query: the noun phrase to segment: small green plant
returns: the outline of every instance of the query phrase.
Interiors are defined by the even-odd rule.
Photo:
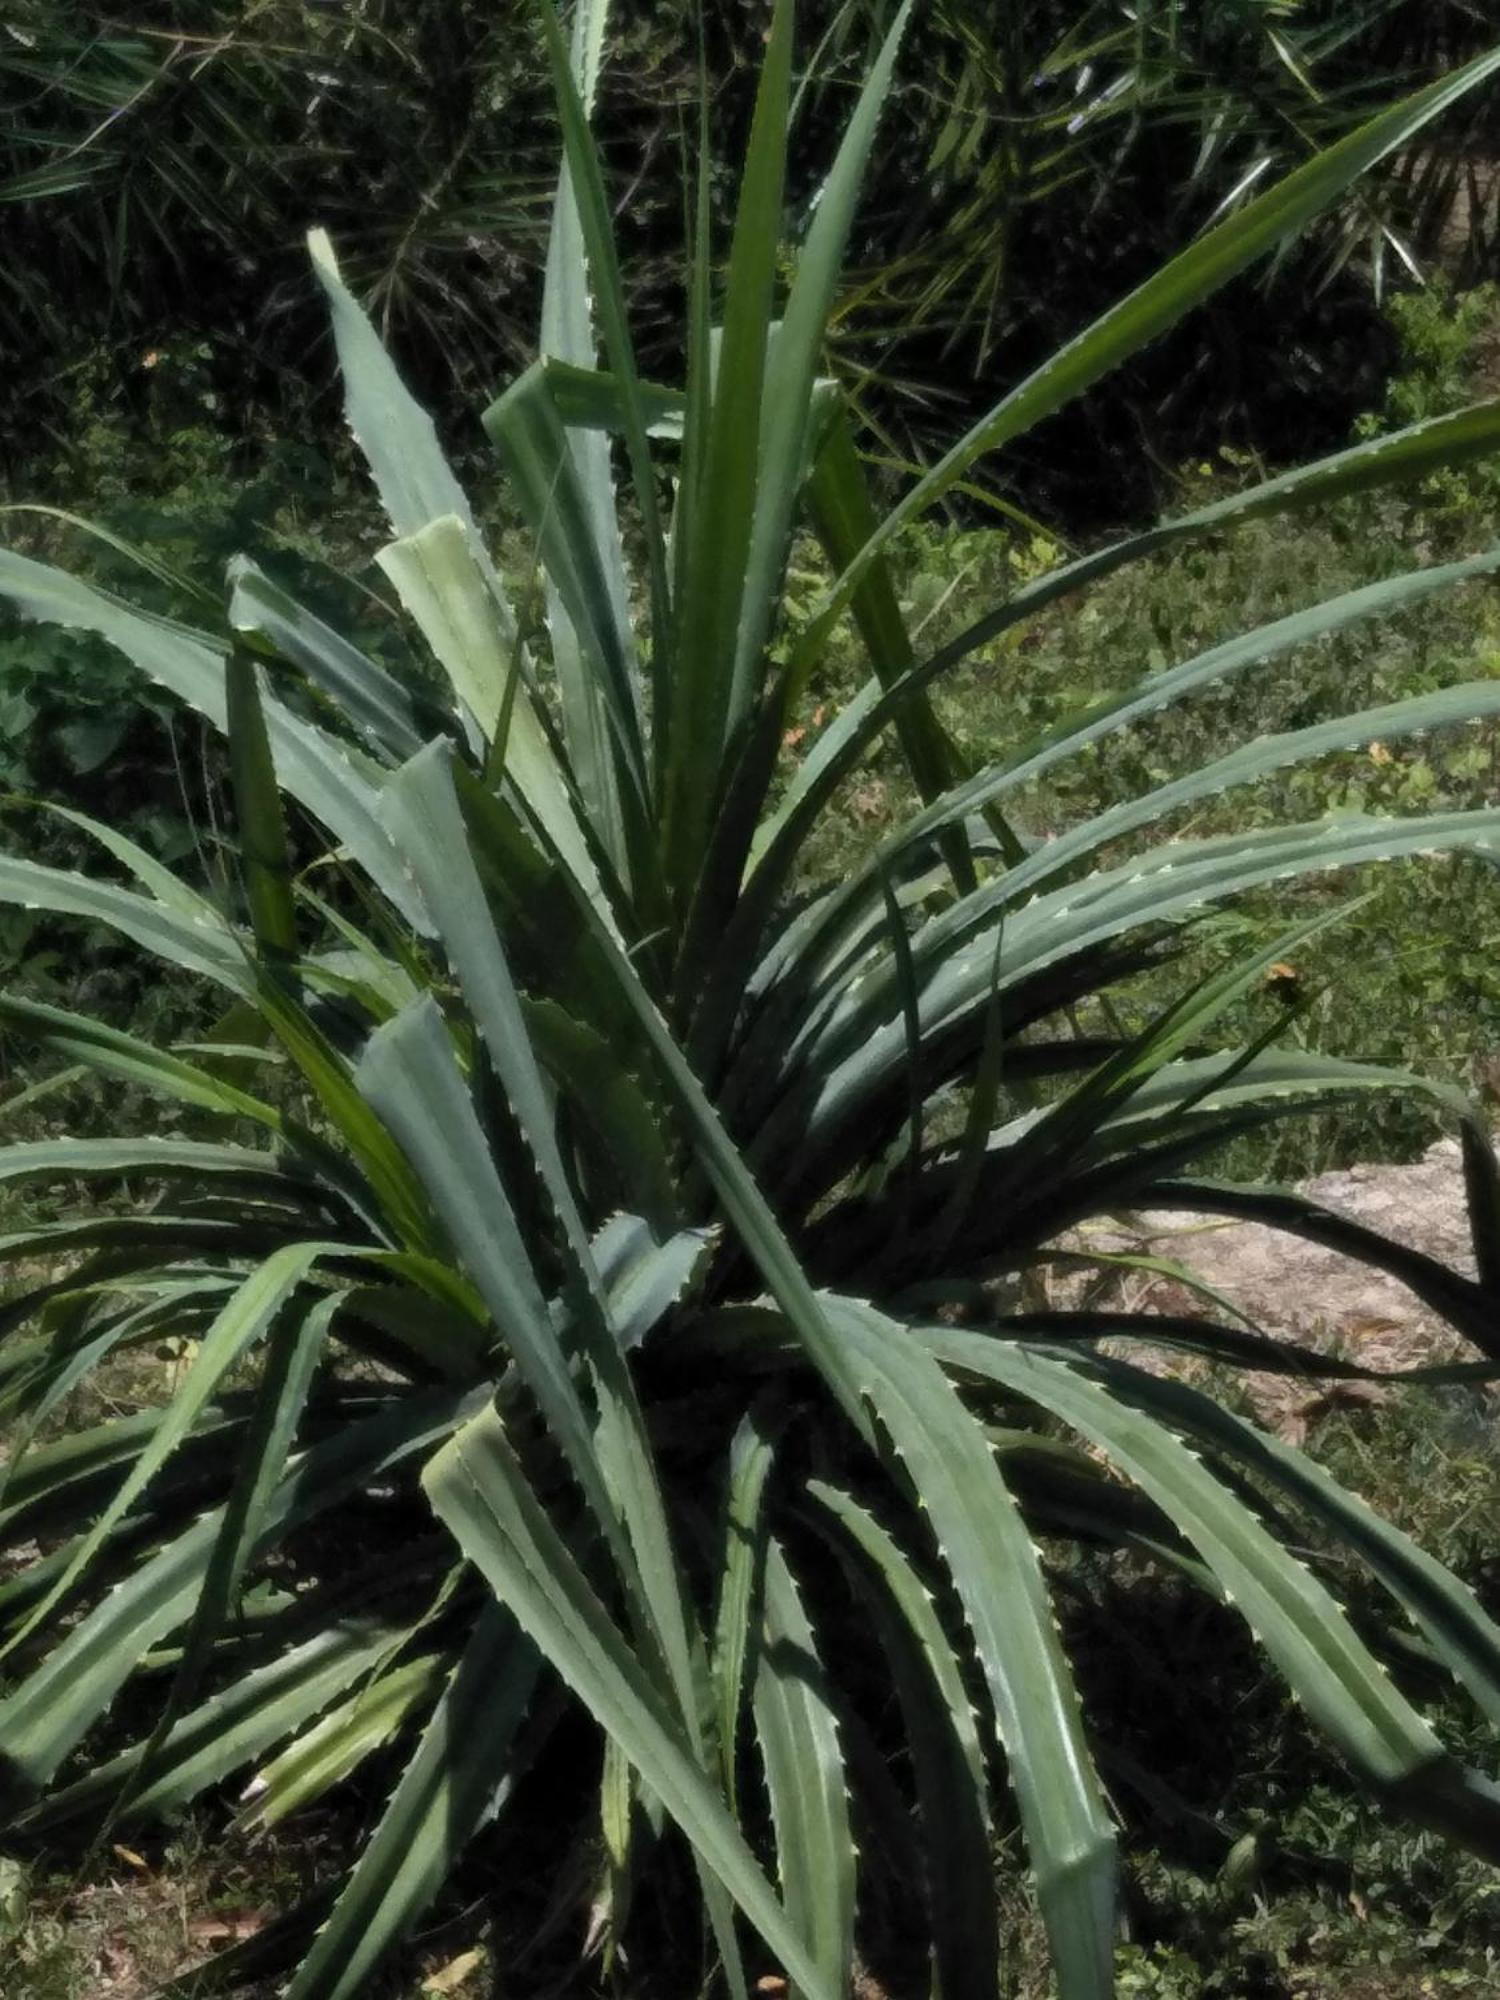
[[[1500,307],[1500,287],[1488,282],[1458,293],[1440,277],[1424,287],[1396,295],[1387,307],[1401,343],[1401,363],[1387,391],[1387,405],[1392,424],[1399,425],[1446,413],[1465,404],[1474,395],[1474,377],[1482,349],[1493,346]]]
[[[1441,275],[1426,286],[1394,297],[1387,308],[1400,344],[1400,362],[1387,386],[1384,410],[1367,416],[1359,428],[1368,436],[1463,407],[1492,374],[1500,327],[1500,287],[1485,283],[1457,293]],[[1482,463],[1472,467],[1435,473],[1422,488],[1432,527],[1439,533],[1477,506],[1493,510],[1500,502],[1500,484],[1493,467]]]
[[[969,770],[926,700],[940,676],[1105,574],[1256,518],[1462,463],[1500,444],[1500,405],[1482,403],[1255,485],[1024,581],[958,635],[925,652],[892,587],[892,544],[982,456],[1029,431],[1302,224],[1500,64],[1498,52],[1395,106],[1226,220],[1016,388],[883,516],[871,500],[846,407],[819,367],[859,188],[910,9],[902,8],[860,94],[784,297],[778,295],[794,11],[782,0],[770,31],[721,300],[714,300],[705,142],[681,389],[641,377],[589,114],[604,8],[580,8],[572,47],[542,7],[566,143],[539,357],[484,418],[530,538],[530,565],[508,589],[433,432],[315,234],[354,429],[394,531],[376,559],[406,616],[408,659],[378,659],[243,559],[220,637],[149,615],[32,558],[0,555],[0,589],[24,617],[94,633],[225,733],[236,824],[237,898],[214,900],[106,823],[85,827],[111,865],[87,873],[0,859],[0,899],[105,924],[223,997],[215,1028],[172,1046],[12,994],[0,1019],[52,1055],[160,1094],[191,1126],[0,1148],[5,1181],[157,1190],[134,1210],[74,1193],[62,1218],[12,1231],[0,1408],[12,1426],[0,1534],[18,1560],[0,1588],[0,1767],[17,1843],[166,1817],[232,1784],[241,1828],[271,1827],[351,1786],[384,1799],[341,1876],[190,1986],[295,1966],[291,2000],[353,2000],[488,1823],[529,1809],[587,1864],[563,1910],[579,1949],[622,1963],[652,1884],[697,1881],[706,1954],[736,1997],[766,1968],[812,2000],[841,1997],[881,1902],[926,1942],[945,1995],[996,1992],[995,1838],[1022,1842],[1063,2000],[1115,1991],[1117,1842],[1040,1548],[1120,1548],[1235,1606],[1319,1730],[1383,1805],[1492,1859],[1500,1855],[1500,1788],[1444,1746],[1403,1688],[1410,1644],[1500,1717],[1500,1632],[1446,1570],[1306,1460],[1191,1386],[1131,1366],[1104,1337],[1162,1341],[1233,1365],[1347,1371],[1213,1315],[1048,1311],[1035,1284],[1072,1224],[1139,1204],[1254,1215],[1397,1274],[1496,1364],[1500,1173],[1481,1122],[1456,1090],[1278,1045],[1287,1009],[1272,997],[1250,1041],[1220,1040],[1224,1017],[1337,910],[1205,974],[1123,1034],[1109,1006],[1121,983],[1169,968],[1202,907],[1290,878],[1427,850],[1496,851],[1500,809],[1287,821],[1202,839],[1160,837],[1180,808],[1315,756],[1500,710],[1495,682],[1448,687],[1242,743],[1095,816],[1041,833],[1011,816],[1027,782],[1217,682],[1500,566],[1500,551],[1387,578],[1162,664]],[[1201,1162],[1262,1124],[1384,1090],[1416,1090],[1462,1130],[1476,1276],[1445,1268],[1279,1189],[1215,1181]],[[829,879],[808,880],[808,846],[833,800],[890,731],[921,803]],[[792,773],[783,751],[847,613],[871,671]],[[118,1420],[51,1435],[83,1384],[166,1346],[174,1379]],[[1356,1629],[1333,1588],[1357,1562],[1416,1633]],[[787,555],[802,525],[822,542],[830,581],[790,618]]]

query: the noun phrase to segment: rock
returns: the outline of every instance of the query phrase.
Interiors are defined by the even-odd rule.
[[[1149,1211],[1077,1232],[1068,1243],[1073,1252],[1134,1252],[1188,1268],[1200,1282],[1230,1301],[1259,1331],[1347,1357],[1380,1371],[1396,1371],[1473,1353],[1456,1333],[1396,1280],[1320,1246],[1259,1224],[1167,1211]],[[1300,1189],[1309,1198],[1470,1275],[1474,1271],[1458,1142],[1444,1138],[1412,1165],[1359,1165],[1318,1176]],[[1246,1384],[1259,1413],[1285,1435],[1298,1439],[1315,1418],[1348,1399],[1340,1388],[1282,1376],[1255,1375]],[[1224,1310],[1173,1277],[1128,1270],[1118,1280],[1116,1297],[1134,1310],[1199,1313],[1222,1319]],[[1149,1357],[1132,1341],[1129,1358],[1182,1372],[1182,1357],[1157,1350]],[[1077,1301],[1081,1290],[1071,1276],[1057,1294],[1060,1303]]]

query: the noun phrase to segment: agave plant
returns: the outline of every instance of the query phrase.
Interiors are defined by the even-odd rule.
[[[875,508],[840,395],[818,375],[825,325],[907,9],[870,70],[784,298],[776,295],[794,19],[780,0],[768,42],[721,300],[711,297],[706,142],[681,390],[639,376],[590,117],[603,7],[581,6],[572,39],[541,9],[566,139],[538,359],[484,417],[532,542],[532,574],[502,576],[433,434],[316,234],[349,409],[394,531],[376,559],[400,606],[410,671],[369,659],[245,559],[234,565],[225,636],[168,625],[34,560],[0,555],[0,589],[26,616],[93,630],[228,734],[242,898],[223,908],[101,824],[97,875],[0,860],[0,898],[112,927],[225,999],[217,1030],[179,1047],[11,995],[0,1019],[45,1052],[156,1094],[170,1130],[0,1148],[2,1178],[63,1181],[73,1206],[5,1238],[3,1546],[25,1552],[0,1587],[0,1755],[16,1841],[164,1816],[232,1786],[242,1826],[264,1827],[347,1785],[389,1789],[346,1874],[191,1987],[294,1961],[293,2000],[358,1995],[478,1833],[547,1769],[595,1867],[592,1933],[628,1950],[631,1884],[689,1856],[717,1976],[738,1996],[767,1964],[818,2000],[849,1991],[861,1895],[917,1827],[934,1976],[948,1997],[998,1989],[992,1838],[1016,1813],[1064,2000],[1112,1992],[1116,1843],[1036,1540],[1106,1547],[1229,1599],[1356,1778],[1418,1822],[1500,1857],[1500,1789],[1447,1752],[1332,1591],[1333,1559],[1367,1569],[1435,1667],[1500,1718],[1500,1633],[1457,1581],[1310,1462],[1194,1386],[1134,1366],[1123,1343],[1150,1339],[1226,1365],[1346,1372],[1223,1316],[1048,1311],[1022,1278],[1075,1223],[1143,1204],[1255,1216],[1397,1275],[1495,1363],[1500,1292],[1500,1173],[1462,1099],[1384,1070],[1215,1038],[1227,1008],[1291,948],[1285,936],[1180,993],[1131,1036],[1110,1028],[1110,989],[1161,969],[1191,912],[1273,880],[1435,849],[1495,852],[1500,811],[1285,825],[1203,841],[1152,832],[1183,806],[1325,750],[1500,712],[1493,680],[1256,741],[1085,823],[1039,840],[1013,822],[1010,797],[1031,775],[1217,680],[1500,565],[1500,549],[1322,603],[1144,678],[981,770],[963,770],[926,700],[939,674],[1100,575],[1170,544],[1469,458],[1500,443],[1500,402],[1413,426],[1113,544],[1035,581],[928,656],[906,627],[887,563],[894,536],[977,460],[1042,420],[1301,223],[1500,64],[1492,55],[1388,111],[1226,221],[1015,389],[887,514]],[[1215,1149],[1258,1124],[1385,1088],[1426,1089],[1462,1126],[1477,1276],[1444,1268],[1287,1192],[1213,1179]],[[896,732],[925,803],[836,882],[809,880],[808,838],[885,731]],[[171,1396],[115,1422],[56,1434],[79,1386],[169,1335],[190,1357]],[[872,676],[794,772],[781,765],[787,721],[847,614]],[[812,615],[791,621],[784,584],[793,535],[819,537],[831,580]],[[850,1590],[869,1630],[848,1644]]]

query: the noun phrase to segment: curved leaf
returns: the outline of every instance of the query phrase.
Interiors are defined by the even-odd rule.
[[[929,1355],[913,1344],[902,1327],[861,1305],[829,1295],[824,1304],[930,1525],[967,1616],[998,1719],[1062,2000],[1089,2000],[1113,1994],[1115,1844],[1084,1737],[1072,1676],[1061,1649],[1036,1550],[980,1429]]]
[[[838,1728],[809,1624],[780,1545],[771,1538],[765,1550],[763,1642],[757,1654],[752,1707],[775,1831],[780,1881],[787,1918],[800,1933],[829,1993],[843,1993],[848,1987],[852,1963],[855,1884],[854,1847]]]
[[[470,1423],[427,1467],[423,1481],[436,1512],[550,1665],[609,1733],[767,1943],[792,1979],[818,2000],[838,2000],[836,1989],[826,1984],[769,1887],[660,1691],[626,1644],[531,1490],[513,1455],[498,1414],[491,1409]]]
[[[866,1596],[895,1679],[915,1775],[927,1858],[927,1887],[935,1950],[936,1991],[946,2000],[993,2000],[1000,1987],[1000,1960],[987,1780],[975,1719],[955,1656],[927,1589],[893,1539],[850,1495],[821,1481],[809,1481],[807,1495],[826,1511],[844,1555],[866,1574]]]
[[[1280,1545],[1251,1511],[1171,1432],[1110,1392],[1109,1381],[1123,1379],[1119,1364],[1106,1373],[1076,1359],[1065,1360],[945,1330],[921,1329],[917,1334],[926,1350],[964,1373],[995,1382],[1051,1411],[1098,1446],[1168,1514],[1214,1572],[1314,1718],[1363,1778],[1414,1817],[1467,1843],[1490,1858],[1500,1856],[1500,1788],[1457,1765],[1357,1638],[1339,1606],[1305,1566]]]
[[[331,1913],[286,1991],[288,2000],[356,2000],[377,1964],[423,1911],[472,1837],[505,1804],[514,1740],[533,1694],[539,1662],[506,1609],[492,1603],[481,1612],[459,1663],[380,1822],[350,1874]]]

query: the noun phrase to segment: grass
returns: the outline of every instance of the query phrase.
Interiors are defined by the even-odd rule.
[[[282,1851],[211,1860],[198,1827],[190,1826],[150,1855],[114,1842],[91,1867],[44,1877],[25,1891],[28,1908],[11,1940],[0,1934],[10,1953],[0,1983],[5,2000],[137,2000],[206,1955],[255,1937],[293,1895],[307,1891],[308,1842],[303,1832]],[[478,2000],[493,1993],[491,1954],[483,1943],[447,1944],[438,1925],[429,1944],[413,1948],[403,1969],[371,1990],[371,2000],[424,2000],[439,1993],[451,2000]],[[271,2000],[280,1982],[271,1979],[247,1990],[250,2000]]]

